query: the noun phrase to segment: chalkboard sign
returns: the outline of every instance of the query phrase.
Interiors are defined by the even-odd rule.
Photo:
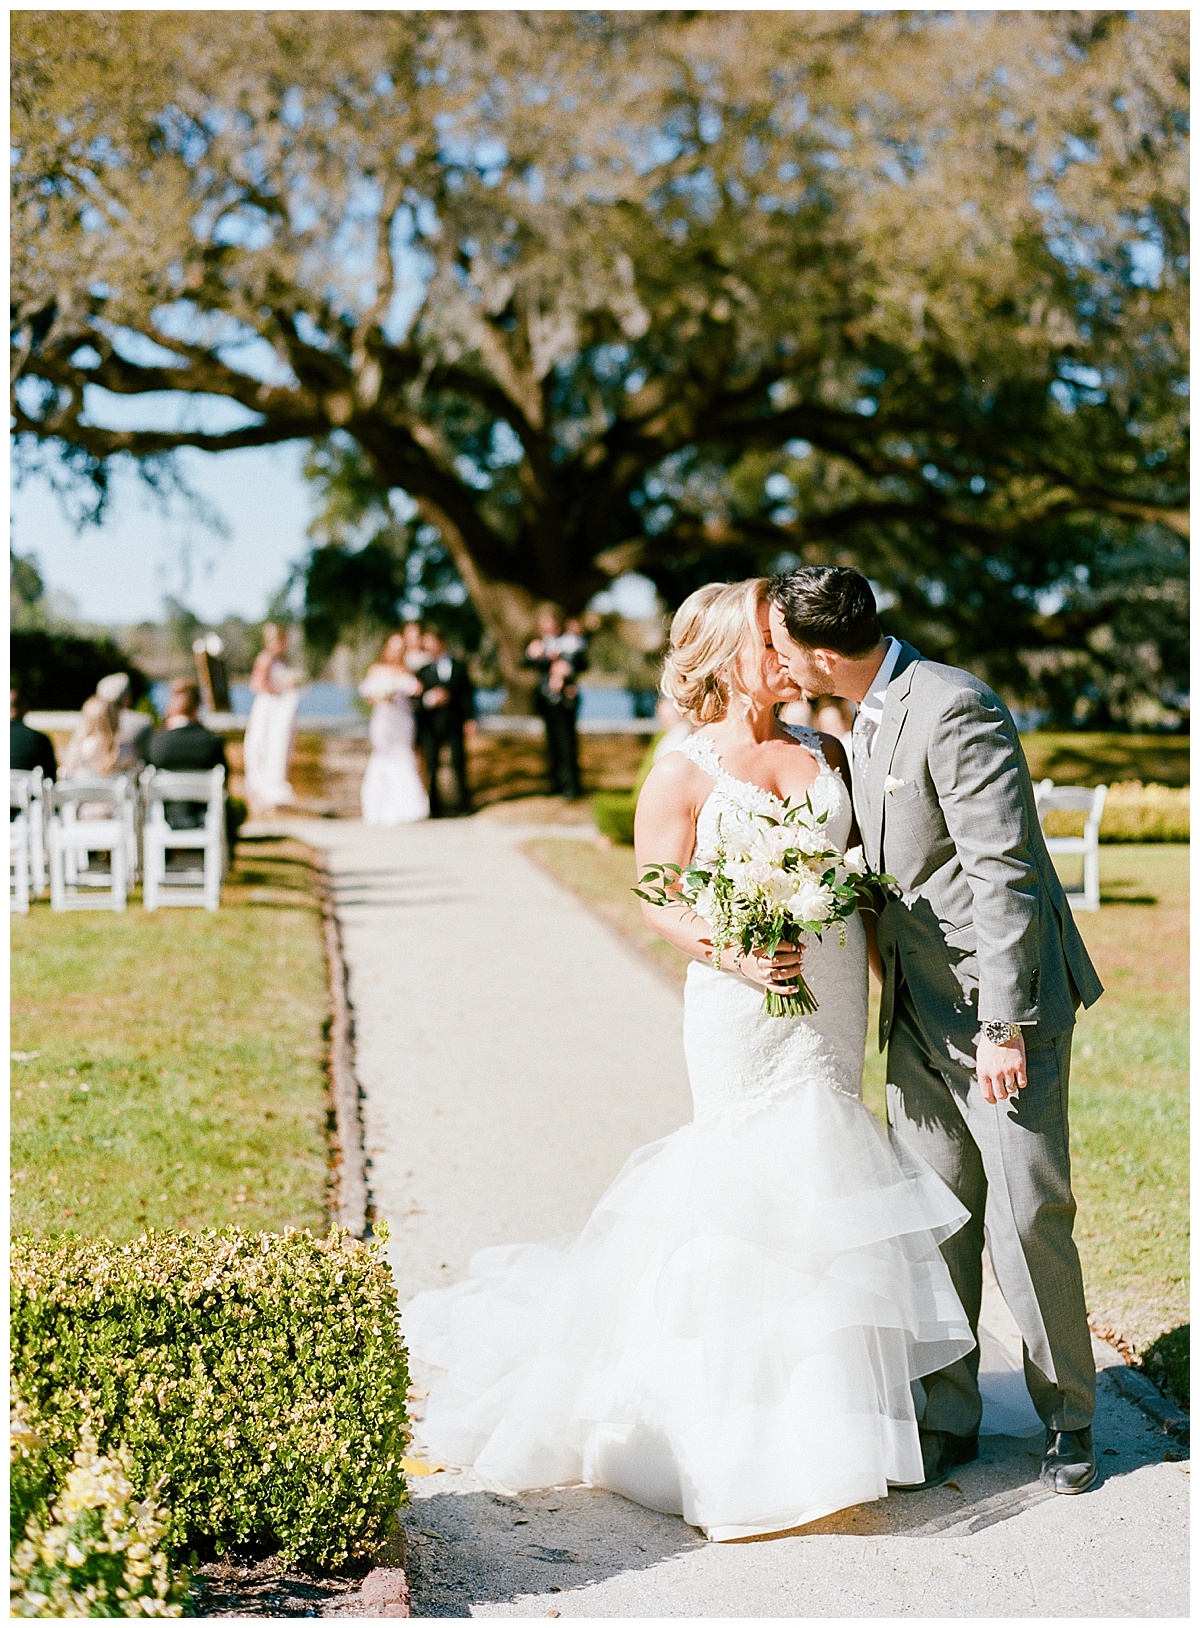
[[[217,634],[211,632],[194,641],[193,648],[204,709],[211,713],[228,713],[231,709],[228,675],[225,663],[223,642]]]

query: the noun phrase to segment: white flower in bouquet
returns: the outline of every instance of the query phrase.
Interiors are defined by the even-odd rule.
[[[811,856],[829,853],[829,839],[822,824],[800,820],[788,826],[791,848],[803,855]]]
[[[780,862],[761,857],[727,861],[725,873],[738,891],[750,897],[781,905],[792,892],[793,879]]]
[[[798,884],[784,907],[793,920],[799,922],[824,924],[832,918],[837,904],[836,896],[830,887],[824,885],[811,875],[802,874]]]
[[[698,916],[711,926],[716,918],[717,907],[714,886],[710,883],[698,891],[691,899],[691,907]]]
[[[864,876],[869,872],[862,846],[857,845],[851,849],[847,850],[843,858],[843,864],[846,871],[852,876]]]
[[[797,847],[795,829],[779,824],[772,825],[764,823],[760,824],[754,835],[752,843],[752,853],[755,858],[773,861],[782,860],[786,854]]]
[[[750,859],[755,850],[755,843],[764,826],[754,815],[745,810],[733,815],[722,813],[719,823],[719,835],[724,852],[731,861]]]

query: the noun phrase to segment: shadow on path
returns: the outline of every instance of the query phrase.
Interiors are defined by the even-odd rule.
[[[710,1547],[700,1533],[677,1518],[652,1512],[615,1495],[579,1487],[532,1492],[508,1499],[477,1489],[469,1472],[450,1473],[413,1484],[413,1503],[402,1513],[409,1546],[408,1567],[415,1617],[466,1617],[479,1607],[511,1605],[534,1596],[543,1615],[548,1595],[577,1591],[610,1578],[651,1569],[683,1555]],[[942,1486],[922,1493],[902,1493],[842,1511],[789,1533],[714,1546],[738,1572],[760,1546],[802,1544],[805,1564],[821,1563],[813,1540],[835,1540],[827,1559],[833,1564],[837,1539],[924,1540],[950,1534],[960,1540],[1014,1518],[1056,1497],[1039,1482],[1042,1438],[982,1437],[980,1458]],[[1102,1373],[1099,1385],[1096,1427],[1103,1481],[1109,1481],[1165,1459],[1173,1448],[1166,1436],[1124,1401]],[[660,1583],[652,1597],[663,1597]]]

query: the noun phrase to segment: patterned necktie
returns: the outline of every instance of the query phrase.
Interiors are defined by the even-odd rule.
[[[865,786],[870,760],[870,744],[874,731],[866,715],[860,708],[852,728],[852,750],[854,773],[860,787]]]

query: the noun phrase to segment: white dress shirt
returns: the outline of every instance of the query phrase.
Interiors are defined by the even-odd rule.
[[[884,657],[867,694],[860,704],[853,731],[854,737],[861,738],[868,760],[871,754],[882,720],[887,690],[896,667],[901,648],[900,640],[889,636]]]

